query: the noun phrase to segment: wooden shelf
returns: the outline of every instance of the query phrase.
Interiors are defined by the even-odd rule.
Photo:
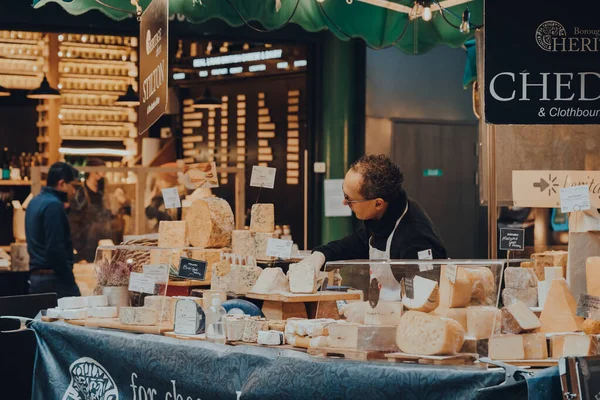
[[[246,298],[255,299],[266,301],[273,301],[290,303],[305,302],[319,302],[324,301],[347,300],[360,300],[361,294],[359,293],[352,293],[332,291],[324,291],[311,294],[297,294],[289,293],[267,294],[247,293]]]
[[[127,45],[112,45],[97,43],[70,42],[63,41],[59,43],[59,45],[71,48],[93,49],[100,50],[109,49],[114,50],[127,51],[131,51],[137,48]]]
[[[130,66],[132,65],[137,68],[135,63],[129,60],[125,61],[121,60],[111,60],[93,59],[75,58],[71,58],[63,57],[60,62],[69,62],[82,63],[97,64],[118,65],[122,65],[126,64]]]
[[[121,142],[129,140],[134,140],[134,138],[124,137],[105,137],[85,136],[61,136],[62,141],[68,141],[66,140],[73,141],[114,141]]]
[[[79,126],[83,125],[84,126],[89,126],[93,127],[98,126],[124,127],[129,128],[134,126],[134,123],[129,121],[118,122],[114,121],[104,121],[106,122],[98,121],[73,121],[61,120],[61,126],[75,125]]]
[[[9,180],[0,180],[0,186],[29,186],[31,185],[31,181],[27,181]]]
[[[88,74],[66,73],[61,73],[60,76],[61,78],[82,79],[88,79],[121,80],[126,80],[137,79],[132,77],[121,75],[102,75]]]
[[[40,38],[39,40],[31,39],[16,39],[4,38],[0,38],[0,44],[23,44],[34,45],[39,46],[39,43],[43,40]]]
[[[129,107],[125,106],[121,106],[113,105],[115,106],[95,105],[74,105],[62,104],[61,109],[85,110],[99,110],[114,111],[118,111],[123,112],[130,109]]]

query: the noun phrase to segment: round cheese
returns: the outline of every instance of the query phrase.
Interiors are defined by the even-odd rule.
[[[460,350],[464,342],[465,331],[461,325],[456,321],[451,319],[415,311],[408,311],[402,317],[398,326],[396,340],[398,346],[403,352],[411,354],[432,355],[438,355],[455,354]]]
[[[185,219],[188,224],[189,240],[192,246],[196,247],[211,248],[218,248],[227,247],[231,245],[232,232],[234,228],[234,216],[231,208],[228,202],[223,199],[218,198],[196,199],[187,212]]]
[[[107,296],[101,295],[97,296],[88,296],[84,298],[88,307],[104,307],[108,306],[108,300]]]
[[[78,309],[87,307],[87,303],[84,297],[77,296],[75,297],[66,297],[58,299],[58,304],[57,308],[64,310],[69,309]]]
[[[102,306],[100,307],[94,307],[88,308],[88,317],[93,318],[114,318],[118,317],[118,307],[112,306]]]

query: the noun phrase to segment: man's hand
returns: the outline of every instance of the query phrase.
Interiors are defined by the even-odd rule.
[[[323,265],[325,264],[326,260],[325,255],[319,252],[314,252],[309,256],[300,261],[298,264],[300,264],[307,265],[305,264],[312,265],[315,269],[315,273],[318,277],[320,272]]]

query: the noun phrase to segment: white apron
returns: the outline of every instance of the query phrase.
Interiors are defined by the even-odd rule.
[[[380,285],[380,290],[379,299],[386,301],[401,301],[401,288],[400,284],[395,278],[389,264],[380,265],[370,264],[370,282],[376,277]],[[382,251],[376,248],[371,245],[372,237],[369,240],[369,260],[390,260],[390,253],[392,240],[395,232],[400,222],[407,212],[408,210],[408,201],[406,207],[403,213],[397,221],[393,230],[387,239],[385,251]]]

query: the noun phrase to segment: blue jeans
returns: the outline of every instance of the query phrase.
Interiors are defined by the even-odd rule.
[[[64,282],[64,280],[55,275],[31,275],[29,282],[29,294],[52,293],[56,293],[58,298],[74,296],[82,296],[78,287],[75,282]]]

